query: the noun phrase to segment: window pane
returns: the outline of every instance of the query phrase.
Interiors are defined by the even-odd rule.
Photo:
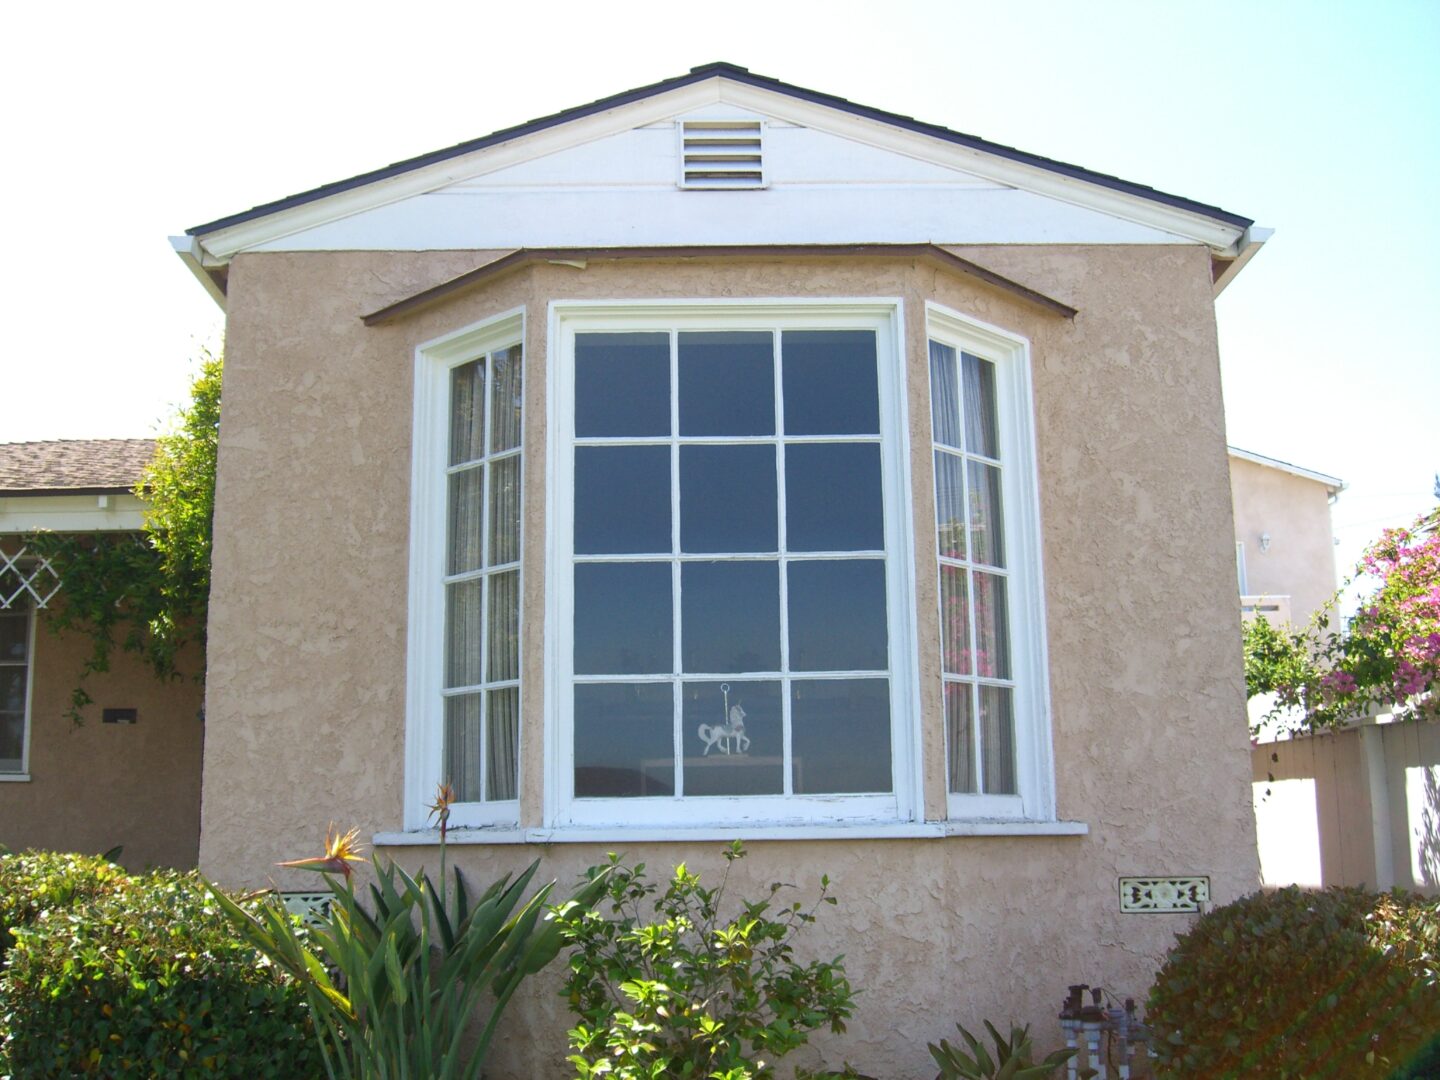
[[[477,693],[445,698],[445,751],[444,778],[454,787],[458,801],[465,802],[479,801],[482,797],[481,780],[481,747],[482,716],[481,695]]]
[[[27,676],[26,668],[21,666],[0,668],[0,711],[24,715],[25,703]]]
[[[447,572],[453,574],[479,568],[482,564],[483,511],[484,507],[484,466],[477,466],[451,475],[448,481],[448,551]]]
[[[491,575],[488,579],[490,592],[488,611],[488,680],[493,681],[505,681],[519,678],[519,574],[517,570]]]
[[[877,559],[865,560],[821,560],[790,563],[787,570],[789,587],[789,658],[791,671],[852,671],[885,669],[888,665],[884,563]]]
[[[959,411],[959,391],[957,379],[955,349],[931,340],[929,344],[932,417],[932,436],[935,443],[959,449],[963,446],[962,442]]]
[[[497,452],[518,447],[521,442],[522,384],[521,345],[498,351],[491,356],[493,397],[491,412],[491,451]]]
[[[984,789],[987,794],[1016,794],[1016,785],[1013,692],[1010,688],[981,685],[979,689],[981,732],[983,755]]]
[[[642,674],[672,672],[671,569],[669,563],[627,563],[623,564],[580,564],[575,567],[574,611],[574,670],[580,674]]]
[[[737,562],[695,562],[683,564],[681,581],[683,670],[697,673],[733,673],[780,670],[779,575],[777,561]]]
[[[667,683],[577,685],[574,689],[575,794],[579,797],[628,797],[672,795],[674,771],[673,688]]]
[[[1000,567],[1005,566],[1004,540],[1000,469],[974,460],[968,464],[970,500],[969,505],[972,558],[973,562]]]
[[[489,692],[487,696],[487,773],[485,798],[490,801],[511,800],[517,798],[519,690],[517,686]]]
[[[892,788],[888,681],[883,679],[857,680],[798,680],[792,683],[792,723],[793,789],[798,794],[890,792]]]
[[[940,567],[941,589],[942,656],[943,670],[946,674],[971,674],[971,666],[967,570],[942,563]]]
[[[960,559],[966,558],[966,518],[964,500],[963,477],[964,459],[957,455],[936,450],[935,455],[935,472],[938,539],[939,554],[944,557]]]
[[[482,602],[483,578],[446,585],[446,675],[445,686],[449,688],[476,685],[482,681]]]
[[[521,496],[520,484],[521,470],[519,456],[512,456],[493,462],[491,466],[489,565],[494,566],[518,561],[520,556],[520,518]]]
[[[786,513],[787,549],[791,551],[828,551],[879,550],[884,548],[884,529],[882,508],[880,449],[877,444],[828,443],[824,444],[793,444],[786,446]]]
[[[664,333],[577,334],[575,350],[575,436],[657,436],[670,434],[669,335]]]
[[[688,682],[683,685],[684,795],[762,795],[783,793],[783,729],[781,684],[777,682]]]
[[[784,411],[785,434],[790,435],[825,434],[879,434],[879,422],[875,333],[871,331],[785,331],[782,336]]]
[[[21,614],[7,613],[0,613],[0,660],[22,660],[26,657],[27,643],[28,615],[22,612]]]
[[[1011,677],[1008,625],[1007,591],[1005,579],[991,574],[975,572],[973,576],[975,595],[975,623],[977,643],[976,666],[978,675],[1006,680]]]
[[[483,360],[477,360],[454,368],[451,375],[451,407],[449,464],[454,465],[479,459],[484,455],[484,422],[485,364]]]
[[[964,683],[944,683],[944,700],[946,727],[948,790],[955,793],[976,793],[974,762],[974,726],[972,716],[972,685]]]
[[[581,554],[642,553],[671,552],[670,449],[664,446],[609,446],[575,448],[575,552]]]
[[[963,360],[966,448],[971,452],[998,459],[999,455],[997,430],[994,363],[963,353]]]
[[[0,772],[21,772],[23,761],[24,718],[22,713],[0,712]]]
[[[680,435],[698,436],[721,435],[772,435],[775,431],[773,356],[773,335],[767,332],[680,333],[678,348],[679,414]]]
[[[778,552],[777,503],[775,449],[773,445],[744,445],[740,446],[685,446],[680,449],[681,477],[681,548],[687,552]]]

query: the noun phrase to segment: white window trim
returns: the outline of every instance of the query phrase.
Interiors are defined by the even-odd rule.
[[[852,823],[918,822],[923,816],[916,628],[913,610],[914,575],[903,306],[899,298],[794,299],[788,298],[727,299],[552,301],[549,306],[547,377],[546,521],[547,527],[546,651],[544,824],[559,832],[586,828],[617,829],[723,825],[727,832],[755,835],[757,827]],[[884,505],[888,614],[893,793],[881,796],[714,797],[580,800],[573,797],[572,657],[560,645],[570,641],[574,602],[571,589],[561,586],[572,574],[573,524],[573,355],[576,330],[620,330],[669,329],[683,323],[686,329],[732,329],[741,325],[786,328],[864,328],[876,330],[883,475],[889,484]]]
[[[948,817],[955,822],[982,819],[1009,819],[1032,822],[1055,821],[1054,771],[1038,478],[1030,349],[1027,339],[933,302],[926,302],[926,337],[996,363],[997,420],[1000,429],[1001,479],[1008,567],[1012,664],[1014,668],[1014,702],[1017,796],[950,794],[946,780]],[[938,563],[932,554],[930,565],[936,566],[938,621]],[[928,550],[936,549],[932,534]]]
[[[404,828],[413,831],[425,829],[437,788],[444,777],[444,711],[441,693],[445,647],[446,470],[450,419],[450,374],[452,369],[490,352],[519,343],[528,378],[528,357],[524,357],[525,311],[520,306],[419,345],[415,350],[407,651]],[[518,820],[519,798],[512,800],[455,804],[449,823],[453,828],[515,824]],[[522,434],[521,517],[524,521],[524,443]],[[522,714],[516,754],[524,754],[523,693]],[[519,584],[522,599],[519,632],[523,641],[523,568]],[[486,398],[492,396],[487,371]],[[524,543],[522,523],[522,568]]]
[[[32,734],[35,650],[37,619],[35,603],[27,603],[26,652],[24,666],[26,673],[26,685],[23,709],[20,771],[0,772],[0,782],[26,782],[30,781],[30,751]],[[6,663],[6,667],[21,665]]]

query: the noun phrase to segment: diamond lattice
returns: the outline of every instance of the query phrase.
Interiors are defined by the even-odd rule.
[[[32,553],[23,545],[11,553],[0,548],[0,610],[32,603],[37,608],[44,609],[60,590],[62,581],[48,558]]]

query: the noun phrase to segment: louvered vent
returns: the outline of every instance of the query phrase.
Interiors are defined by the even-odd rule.
[[[681,187],[692,189],[756,189],[765,187],[762,152],[763,128],[761,120],[701,120],[681,122]]]

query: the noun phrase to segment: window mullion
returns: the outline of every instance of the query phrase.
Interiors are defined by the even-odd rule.
[[[785,446],[783,386],[783,362],[782,331],[773,331],[772,344],[775,414],[777,488],[777,525],[780,649],[782,745],[782,791],[785,796],[793,795],[793,766],[792,721],[788,615],[788,549],[785,472]]]
[[[678,330],[671,329],[670,334],[670,463],[672,611],[672,700],[673,792],[676,799],[684,796],[684,746],[682,685],[683,631],[683,607],[681,561],[681,516],[679,406]]]

